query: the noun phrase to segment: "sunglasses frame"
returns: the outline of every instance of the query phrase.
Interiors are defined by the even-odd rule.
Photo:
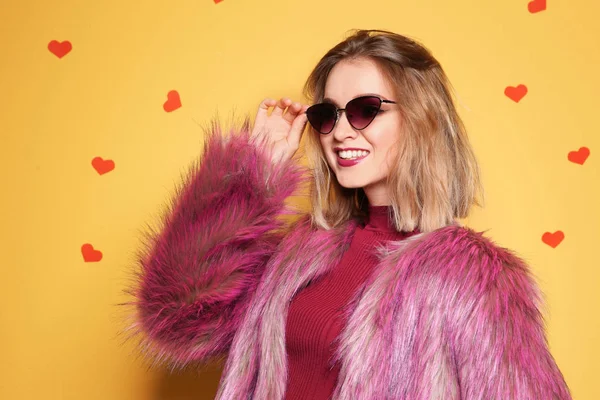
[[[360,129],[355,127],[349,119],[348,120],[349,124],[356,130],[362,130],[369,126],[374,120],[379,113],[382,104],[384,103],[397,104],[397,102],[383,99],[375,95],[364,95],[350,100],[346,104],[344,108],[337,108],[334,104],[325,102],[315,104],[307,109],[304,114],[308,114],[308,110],[315,106],[326,105],[335,107],[335,119],[329,132],[322,132],[318,130],[313,126],[313,128],[321,134],[325,135],[331,133],[334,129],[339,119],[340,114],[341,110],[345,112],[347,107],[349,103],[366,98],[374,98],[380,101],[378,108],[377,113],[371,120],[367,125]]]

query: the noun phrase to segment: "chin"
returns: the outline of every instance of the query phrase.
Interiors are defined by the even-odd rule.
[[[349,179],[342,180],[340,181],[339,177],[336,176],[337,179],[339,184],[343,187],[347,189],[350,189],[361,188],[365,185],[363,183],[356,179],[351,178]]]

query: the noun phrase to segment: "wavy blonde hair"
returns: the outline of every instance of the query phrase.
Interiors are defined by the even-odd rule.
[[[440,64],[424,46],[405,36],[384,30],[355,30],[352,34],[325,54],[310,74],[303,88],[304,95],[312,104],[323,101],[326,80],[333,67],[342,60],[350,61],[365,58],[374,62],[393,88],[399,108],[403,129],[402,139],[398,143],[398,152],[386,181],[391,202],[395,228],[399,231],[412,231],[417,228],[422,232],[428,232],[453,223],[458,219],[467,217],[472,205],[483,205],[483,189],[480,179],[480,171],[463,123],[457,112],[451,93],[452,87]],[[305,145],[306,154],[313,176],[310,186],[311,214],[313,224],[325,229],[334,228],[355,217],[365,218],[368,211],[368,202],[363,188],[347,189],[339,184],[327,162],[317,133],[308,123]]]

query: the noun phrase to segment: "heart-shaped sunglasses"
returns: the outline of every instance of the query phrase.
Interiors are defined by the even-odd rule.
[[[327,134],[332,131],[339,118],[339,113],[344,110],[351,126],[358,130],[365,129],[375,118],[379,113],[382,103],[389,103],[396,104],[396,102],[389,100],[384,100],[376,96],[370,95],[366,95],[350,100],[343,109],[339,109],[334,105],[330,103],[321,103],[310,106],[306,111],[308,120],[315,130],[322,134]]]

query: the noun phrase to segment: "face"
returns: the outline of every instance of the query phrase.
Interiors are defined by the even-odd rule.
[[[342,186],[346,188],[363,187],[371,205],[386,205],[390,204],[385,185],[385,180],[390,170],[390,165],[397,150],[396,143],[400,135],[400,116],[397,104],[382,103],[380,112],[368,126],[361,130],[354,129],[349,123],[345,112],[340,112],[336,125],[329,134],[319,134],[321,144],[328,163]],[[332,70],[327,80],[324,95],[325,101],[331,102],[338,108],[345,108],[347,102],[359,96],[369,94],[376,95],[382,99],[398,102],[390,86],[371,60],[362,59],[358,60],[339,62]],[[366,150],[367,156],[361,159],[362,155],[358,154],[359,161],[349,166],[343,166],[337,148],[342,149],[352,148]]]

